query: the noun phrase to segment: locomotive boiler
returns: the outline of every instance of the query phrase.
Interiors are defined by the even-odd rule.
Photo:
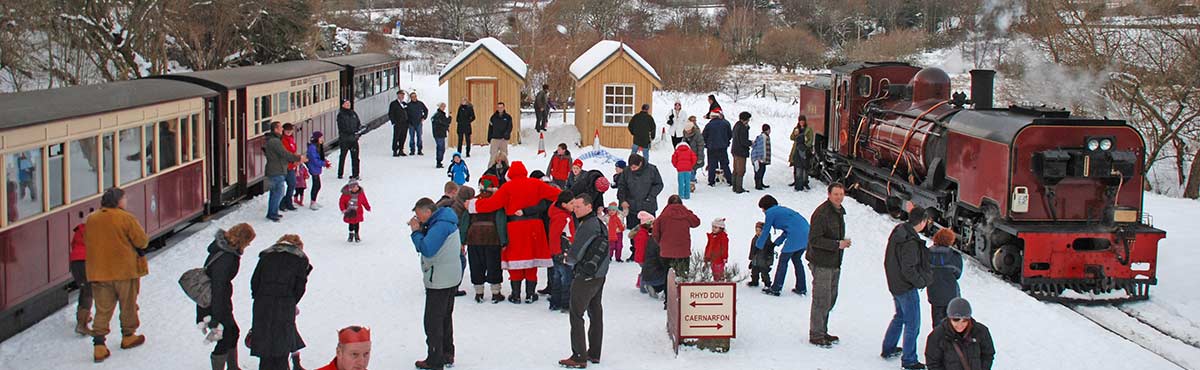
[[[973,70],[970,101],[964,93],[951,93],[950,77],[938,68],[922,68],[903,63],[857,63],[834,68],[829,77],[801,89],[800,108],[816,132],[814,172],[828,181],[843,181],[853,196],[883,212],[903,217],[906,203],[925,208],[940,226],[953,229],[959,236],[956,247],[996,273],[1014,281],[1036,297],[1052,300],[1097,302],[1146,299],[1156,280],[1157,243],[1166,233],[1153,227],[1142,207],[1144,144],[1138,131],[1119,120],[1074,117],[1066,110],[1036,106],[993,107],[993,70]]]

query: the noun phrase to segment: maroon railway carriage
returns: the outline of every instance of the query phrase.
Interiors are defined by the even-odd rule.
[[[1166,233],[1149,225],[1142,207],[1144,144],[1138,131],[1119,120],[1078,118],[1061,109],[1014,106],[1000,108],[992,107],[992,71],[972,70],[972,102],[963,94],[951,94],[950,78],[938,68],[921,68],[902,63],[858,63],[832,69],[831,77],[802,88],[800,107],[817,134],[815,172],[826,180],[846,181],[853,196],[879,210],[901,216],[905,200],[927,209],[937,222],[959,234],[958,248],[999,274],[1012,279],[1041,299],[1091,301],[1147,299],[1150,285],[1156,284],[1157,243]],[[1061,294],[1068,289],[1092,295],[1065,297]]]
[[[203,213],[208,196],[204,188],[193,185],[204,182],[207,153],[205,100],[216,96],[216,92],[194,84],[165,80],[137,80],[0,95],[0,184],[4,184],[6,196],[0,199],[4,214],[0,216],[0,341],[44,318],[67,303],[67,291],[61,288],[69,280],[68,261],[69,241],[74,227],[84,222],[89,213],[98,208],[100,195],[106,187],[120,186],[127,191],[128,207],[153,238],[171,232],[174,227]]]

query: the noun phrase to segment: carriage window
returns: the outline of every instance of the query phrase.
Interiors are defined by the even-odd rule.
[[[191,117],[192,149],[192,159],[199,159],[203,157],[203,144],[204,133],[201,129],[200,114],[193,114]]]
[[[634,114],[634,105],[635,87],[632,85],[604,85],[604,102],[603,125],[617,125],[622,126],[627,125]]]
[[[272,111],[273,111],[271,102],[272,102],[272,95],[267,95],[262,97],[261,98],[261,106],[262,114],[261,118],[264,119],[268,118],[272,115]]]
[[[370,85],[366,75],[359,75],[361,76],[356,76],[358,88],[356,89],[355,96],[357,99],[361,99],[365,98],[365,93],[370,87]]]
[[[856,82],[856,86],[857,92],[860,97],[870,97],[872,93],[872,80],[870,76],[862,75],[864,76],[859,76]]]
[[[114,140],[115,138],[113,133],[108,133],[103,136],[102,142],[101,153],[103,172],[101,179],[100,188],[105,189],[109,187],[116,186],[115,181],[116,176],[114,159]]]
[[[120,185],[124,185],[138,179],[142,178],[142,152],[144,148],[142,140],[142,127],[136,127],[120,131],[118,136],[119,174]]]
[[[164,170],[178,165],[176,150],[177,146],[176,141],[179,134],[178,125],[177,121],[160,121],[158,131],[159,136],[158,139],[160,163],[160,168]]]
[[[156,173],[157,169],[155,165],[158,162],[160,154],[155,154],[155,140],[156,136],[155,129],[155,124],[151,123],[144,126],[144,133],[143,137],[145,140],[144,151],[145,149],[145,159],[144,163],[146,168],[145,174],[150,175]]]
[[[185,163],[191,160],[191,135],[190,124],[187,116],[183,116],[180,120],[178,127],[180,135],[181,153],[181,163]]]
[[[323,100],[327,100],[331,98],[331,82],[325,82],[324,85],[324,89]]]
[[[277,94],[277,108],[275,111],[278,113],[285,113],[289,110],[288,107],[288,92],[281,92]]]
[[[256,97],[253,101],[253,120],[256,121],[260,119],[260,99],[262,98]]]
[[[9,203],[7,214],[9,222],[20,221],[42,213],[44,211],[40,192],[42,191],[42,172],[43,168],[41,147],[30,150],[9,154],[5,158],[7,179],[6,192]]]
[[[99,168],[97,141],[97,137],[88,137],[72,141],[69,146],[71,189],[71,200],[74,201],[99,193],[99,186],[97,172]]]
[[[61,143],[47,146],[48,157],[47,174],[48,180],[46,197],[47,197],[49,209],[53,209],[64,204],[64,144]]]
[[[318,83],[317,85],[313,85],[310,90],[310,94],[312,98],[313,103],[315,103],[321,101],[319,90],[320,90],[320,86]]]

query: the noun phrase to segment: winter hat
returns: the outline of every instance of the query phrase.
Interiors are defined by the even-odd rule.
[[[725,227],[725,223],[726,219],[724,218],[717,218],[713,220],[712,225],[714,227],[718,227],[724,229]]]
[[[688,147],[690,150],[690,145],[685,142],[681,142],[675,146],[677,147],[675,148],[684,147]]]
[[[619,208],[616,202],[610,202],[607,207],[609,210],[614,211],[618,210]]]
[[[354,178],[350,179],[346,186],[347,186],[347,188],[355,186],[359,186],[359,181],[356,179],[352,179]]]
[[[951,318],[957,318],[959,319],[972,317],[972,310],[969,303],[965,298],[957,297],[950,301],[947,310],[947,316]]]
[[[323,133],[320,131],[314,131],[311,136],[311,139],[314,140],[323,137]]]
[[[365,342],[370,342],[370,329],[362,326],[349,326],[338,331],[338,344],[347,344]]]
[[[626,161],[622,160],[617,160],[614,167],[623,169],[627,167],[627,165]]]
[[[600,193],[603,193],[610,189],[610,184],[607,178],[603,176],[599,176],[596,180],[594,184],[595,189]]]
[[[484,189],[495,188],[499,187],[499,178],[494,175],[489,174],[483,176],[479,179],[479,183],[482,191]]]
[[[457,157],[462,157],[461,153],[456,151],[452,153],[452,158]]]
[[[654,220],[654,216],[649,213],[645,211],[641,211],[637,214],[638,220],[639,220],[641,224],[649,224],[653,222]]]
[[[583,168],[583,164],[582,160],[578,159],[576,159],[572,162],[572,166],[575,167]]]
[[[529,177],[531,178],[538,179],[542,179],[545,177],[545,173],[540,170],[535,170],[530,173]]]

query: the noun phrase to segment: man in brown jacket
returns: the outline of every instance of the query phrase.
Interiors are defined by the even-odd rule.
[[[121,306],[120,321],[122,335],[121,348],[126,349],[136,347],[144,343],[146,337],[135,333],[139,325],[137,298],[140,286],[140,278],[148,274],[148,266],[144,255],[150,240],[134,215],[125,210],[126,202],[124,191],[115,187],[105,191],[101,200],[102,209],[89,216],[86,222],[85,242],[88,246],[86,260],[87,277],[92,286],[96,310],[96,314],[93,328],[94,362],[102,362],[111,355],[104,342],[117,303]]]
[[[839,338],[828,333],[828,323],[829,315],[837,300],[840,278],[840,271],[845,250],[851,246],[851,240],[846,238],[843,202],[845,198],[845,186],[837,182],[829,184],[827,189],[828,197],[812,214],[806,256],[809,261],[813,277],[812,286],[812,298],[810,314],[810,344],[827,348],[838,342]]]

